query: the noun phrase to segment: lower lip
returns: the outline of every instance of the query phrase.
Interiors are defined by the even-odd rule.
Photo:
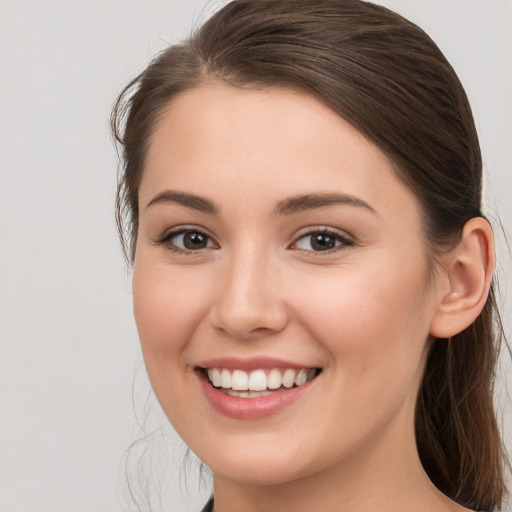
[[[231,396],[212,386],[207,378],[202,371],[197,371],[204,392],[207,398],[216,411],[228,417],[236,419],[247,419],[245,420],[259,419],[271,416],[280,412],[299,399],[305,393],[309,390],[316,378],[300,386],[283,391],[276,391],[269,395],[260,397],[250,398],[243,398]]]

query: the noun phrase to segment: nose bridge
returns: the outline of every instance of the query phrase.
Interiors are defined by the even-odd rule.
[[[277,263],[273,260],[265,249],[252,243],[241,243],[232,250],[229,257],[225,260],[220,276],[219,295],[215,307],[214,323],[216,327],[239,339],[245,339],[259,335],[280,331],[286,324],[286,310],[280,292],[278,276],[279,272]]]

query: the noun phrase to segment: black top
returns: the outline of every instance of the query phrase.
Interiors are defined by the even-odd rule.
[[[214,508],[214,501],[213,496],[212,496],[204,507],[201,512],[213,512]]]
[[[201,512],[214,512],[214,497],[212,496],[204,507]],[[493,511],[488,511],[491,512]]]

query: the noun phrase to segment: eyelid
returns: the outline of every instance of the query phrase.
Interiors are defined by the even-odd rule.
[[[289,248],[311,254],[317,256],[327,255],[354,246],[356,242],[353,236],[350,235],[344,231],[328,226],[312,226],[310,227],[304,228],[294,237],[294,241],[290,244]],[[338,241],[343,242],[333,248],[322,251],[318,251],[296,248],[292,247],[297,244],[299,240],[306,238],[306,237],[315,235],[316,234],[325,234],[333,237]]]
[[[152,239],[152,242],[156,245],[168,245],[168,249],[176,253],[191,254],[200,254],[204,251],[214,249],[220,247],[213,236],[209,234],[208,230],[198,226],[192,225],[183,225],[181,226],[176,226],[166,230],[160,235]],[[188,232],[193,232],[198,233],[207,237],[209,242],[213,243],[216,247],[206,247],[194,250],[178,247],[170,243],[171,239]]]
[[[345,231],[329,226],[308,226],[300,230],[294,237],[292,243],[288,245],[288,249],[295,250],[310,254],[321,256],[331,254],[355,245],[355,239]],[[166,230],[160,235],[151,240],[156,245],[167,245],[167,248],[173,252],[185,254],[202,254],[204,251],[221,248],[213,236],[205,229],[196,225],[183,225],[179,226],[175,226]],[[295,247],[300,240],[316,234],[324,234],[335,238],[338,243],[335,247],[329,249],[318,251]],[[214,244],[211,246],[195,249],[188,249],[171,244],[171,239],[188,232],[194,232],[205,236],[208,240],[208,244]]]

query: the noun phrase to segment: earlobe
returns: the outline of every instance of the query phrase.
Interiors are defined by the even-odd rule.
[[[448,338],[457,334],[473,323],[484,307],[489,291],[494,265],[494,240],[491,226],[485,219],[478,217],[470,220],[465,224],[460,241],[454,249],[444,257],[441,279],[444,281],[444,285],[438,287],[437,306],[431,325],[430,334],[435,337],[442,338]]]

